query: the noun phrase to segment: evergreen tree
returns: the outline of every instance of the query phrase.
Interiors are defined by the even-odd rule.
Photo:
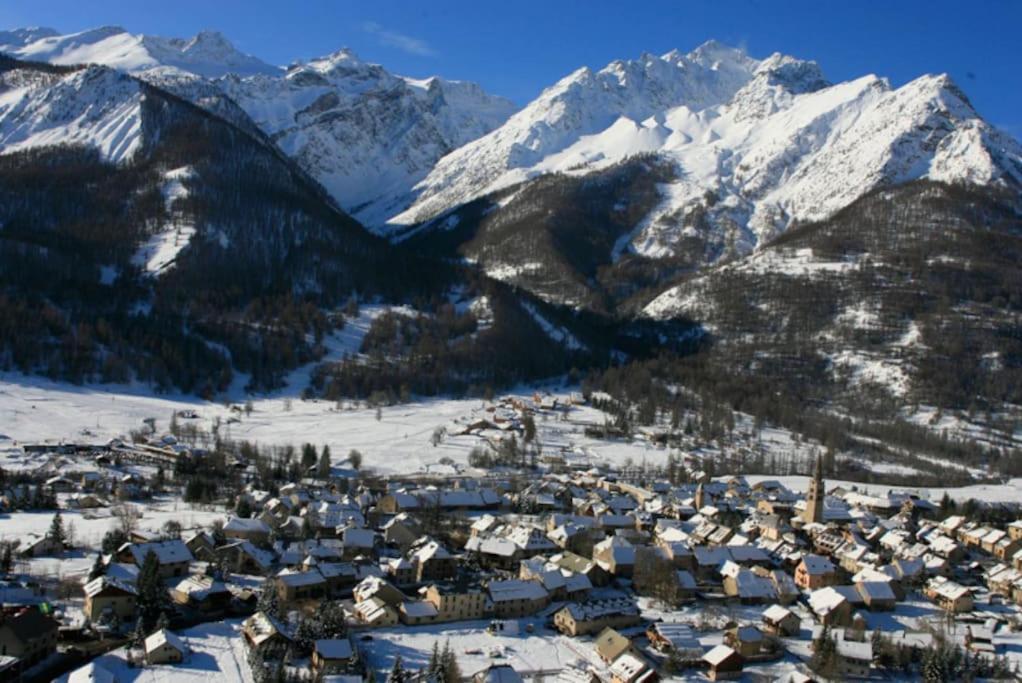
[[[406,683],[407,675],[404,669],[402,660],[400,655],[396,655],[392,668],[387,679],[387,683]]]
[[[235,510],[236,515],[241,518],[249,518],[252,514],[252,507],[247,496],[239,496],[237,502]]]
[[[443,666],[443,674],[442,683],[460,683],[461,679],[461,673],[458,665],[456,656],[450,645],[449,639],[445,644],[441,657],[441,661]]]
[[[54,515],[47,535],[50,540],[57,544],[62,551],[67,541],[67,537],[60,511],[58,510]]]
[[[438,641],[434,641],[431,654],[426,671],[427,680],[434,682],[438,679],[442,666],[441,657],[441,653]]]
[[[317,477],[324,480],[329,479],[331,471],[331,453],[328,445],[324,445],[321,452],[317,467]]]
[[[257,609],[274,618],[279,618],[280,613],[277,589],[275,581],[271,578],[266,578],[263,583],[257,606]]]
[[[335,638],[342,637],[346,632],[346,624],[343,610],[338,603],[329,601],[322,604],[321,608],[318,615],[321,629],[322,637],[329,638]]]
[[[101,550],[103,554],[114,554],[123,544],[128,542],[128,536],[120,529],[112,529],[104,534],[101,544]]]
[[[166,588],[160,575],[159,561],[155,553],[151,549],[146,555],[137,580],[137,606],[140,617],[144,619],[145,623],[151,625],[155,623],[163,611],[167,601],[167,595]]]
[[[534,419],[532,415],[528,413],[523,420],[523,439],[525,443],[532,443],[536,436],[536,427]]]
[[[301,467],[303,476],[307,473],[309,469],[317,464],[317,453],[314,445],[310,443],[306,443],[302,445],[301,462]]]
[[[5,542],[3,545],[3,551],[0,555],[0,570],[5,575],[10,574],[13,568],[13,545],[9,542]]]
[[[139,649],[143,649],[146,635],[143,619],[140,615],[136,620],[136,621],[131,640],[131,646]]]
[[[91,581],[105,574],[106,568],[102,560],[102,554],[97,554],[94,562],[88,576],[88,580]]]

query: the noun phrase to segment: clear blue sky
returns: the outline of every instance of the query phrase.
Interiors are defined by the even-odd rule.
[[[737,0],[730,2],[703,0],[511,0],[507,3],[488,0],[381,0],[357,2],[342,0],[4,0],[0,7],[0,27],[49,26],[65,32],[114,23],[133,31],[185,37],[207,27],[222,31],[241,49],[278,65],[327,53],[347,45],[364,58],[408,76],[437,75],[478,81],[488,90],[525,104],[544,87],[583,64],[599,68],[615,58],[633,58],[645,51],[662,53],[676,47],[687,50],[710,38],[745,47],[752,56],[762,57],[776,51],[818,61],[832,82],[875,72],[898,85],[924,73],[949,72],[988,120],[1022,138],[1022,2],[1014,0],[924,1],[834,0]]]

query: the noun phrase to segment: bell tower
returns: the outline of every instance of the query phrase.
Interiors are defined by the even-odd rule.
[[[823,504],[825,493],[825,488],[823,478],[823,467],[822,456],[818,456],[815,467],[814,475],[810,482],[806,498],[806,505],[805,509],[802,513],[802,519],[807,523],[822,523],[824,518],[823,513]]]

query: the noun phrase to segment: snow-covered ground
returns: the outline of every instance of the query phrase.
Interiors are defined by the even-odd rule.
[[[396,656],[400,655],[406,668],[425,668],[435,641],[442,649],[448,641],[455,653],[463,676],[473,675],[494,663],[509,664],[525,677],[532,673],[545,672],[557,672],[566,667],[584,663],[605,668],[596,656],[589,639],[573,639],[542,628],[538,619],[514,621],[520,627],[517,634],[491,634],[487,632],[488,621],[464,622],[416,627],[398,627],[371,631],[372,641],[363,645],[369,664],[377,673],[377,680],[382,680],[390,669]],[[533,623],[536,629],[532,634],[525,632],[526,623]]]
[[[91,567],[105,533],[117,527],[119,521],[108,507],[82,511],[61,509],[64,526],[73,536],[74,544],[82,550],[59,557],[43,557],[24,560],[26,569],[33,575],[57,578],[77,577],[86,575]],[[137,528],[142,531],[159,532],[168,521],[176,521],[186,530],[208,528],[216,519],[225,520],[228,516],[225,510],[206,506],[200,507],[175,499],[157,499],[145,504],[127,503],[137,514]],[[30,534],[41,536],[47,533],[53,518],[53,512],[47,511],[36,512],[20,511],[0,515],[0,541],[16,541]]]
[[[181,395],[153,396],[143,387],[75,386],[22,375],[1,375],[0,380],[0,464],[17,468],[25,457],[15,443],[50,441],[104,442],[140,428],[146,418],[155,418],[158,432],[166,431],[173,411],[194,410],[200,417],[195,421],[207,430],[219,416],[224,436],[271,445],[298,444],[306,442],[329,446],[337,458],[355,448],[363,454],[365,465],[384,473],[424,473],[447,457],[461,465],[467,465],[468,453],[481,442],[477,435],[448,436],[435,448],[429,440],[439,426],[451,433],[481,414],[485,403],[479,399],[422,399],[412,403],[382,408],[378,421],[375,409],[347,402],[340,404],[319,400],[302,401],[284,392],[269,397],[252,399],[252,414],[232,412],[228,406]],[[570,421],[562,421],[553,413],[537,417],[537,426],[546,453],[566,449],[595,463],[603,462],[663,465],[669,453],[642,440],[607,441],[584,436],[585,426],[604,424],[604,413],[590,407],[576,407],[570,410]],[[353,347],[360,330],[348,323],[349,339],[338,339],[336,351]],[[232,417],[241,418],[238,422],[226,423]],[[522,390],[521,395],[531,395],[531,390]]]
[[[240,633],[240,620],[230,620],[222,622],[204,624],[178,633],[191,652],[181,664],[149,666],[134,668],[129,666],[126,659],[127,653],[123,647],[96,659],[95,663],[113,675],[116,681],[141,683],[205,681],[216,680],[222,683],[251,683],[253,679],[246,657],[244,641]],[[56,680],[65,683],[69,678],[65,676]]]

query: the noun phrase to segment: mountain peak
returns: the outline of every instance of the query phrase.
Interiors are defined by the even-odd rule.
[[[722,62],[741,63],[748,63],[751,59],[743,49],[726,45],[718,41],[711,39],[701,44],[685,56],[689,60],[712,68],[714,64]]]

